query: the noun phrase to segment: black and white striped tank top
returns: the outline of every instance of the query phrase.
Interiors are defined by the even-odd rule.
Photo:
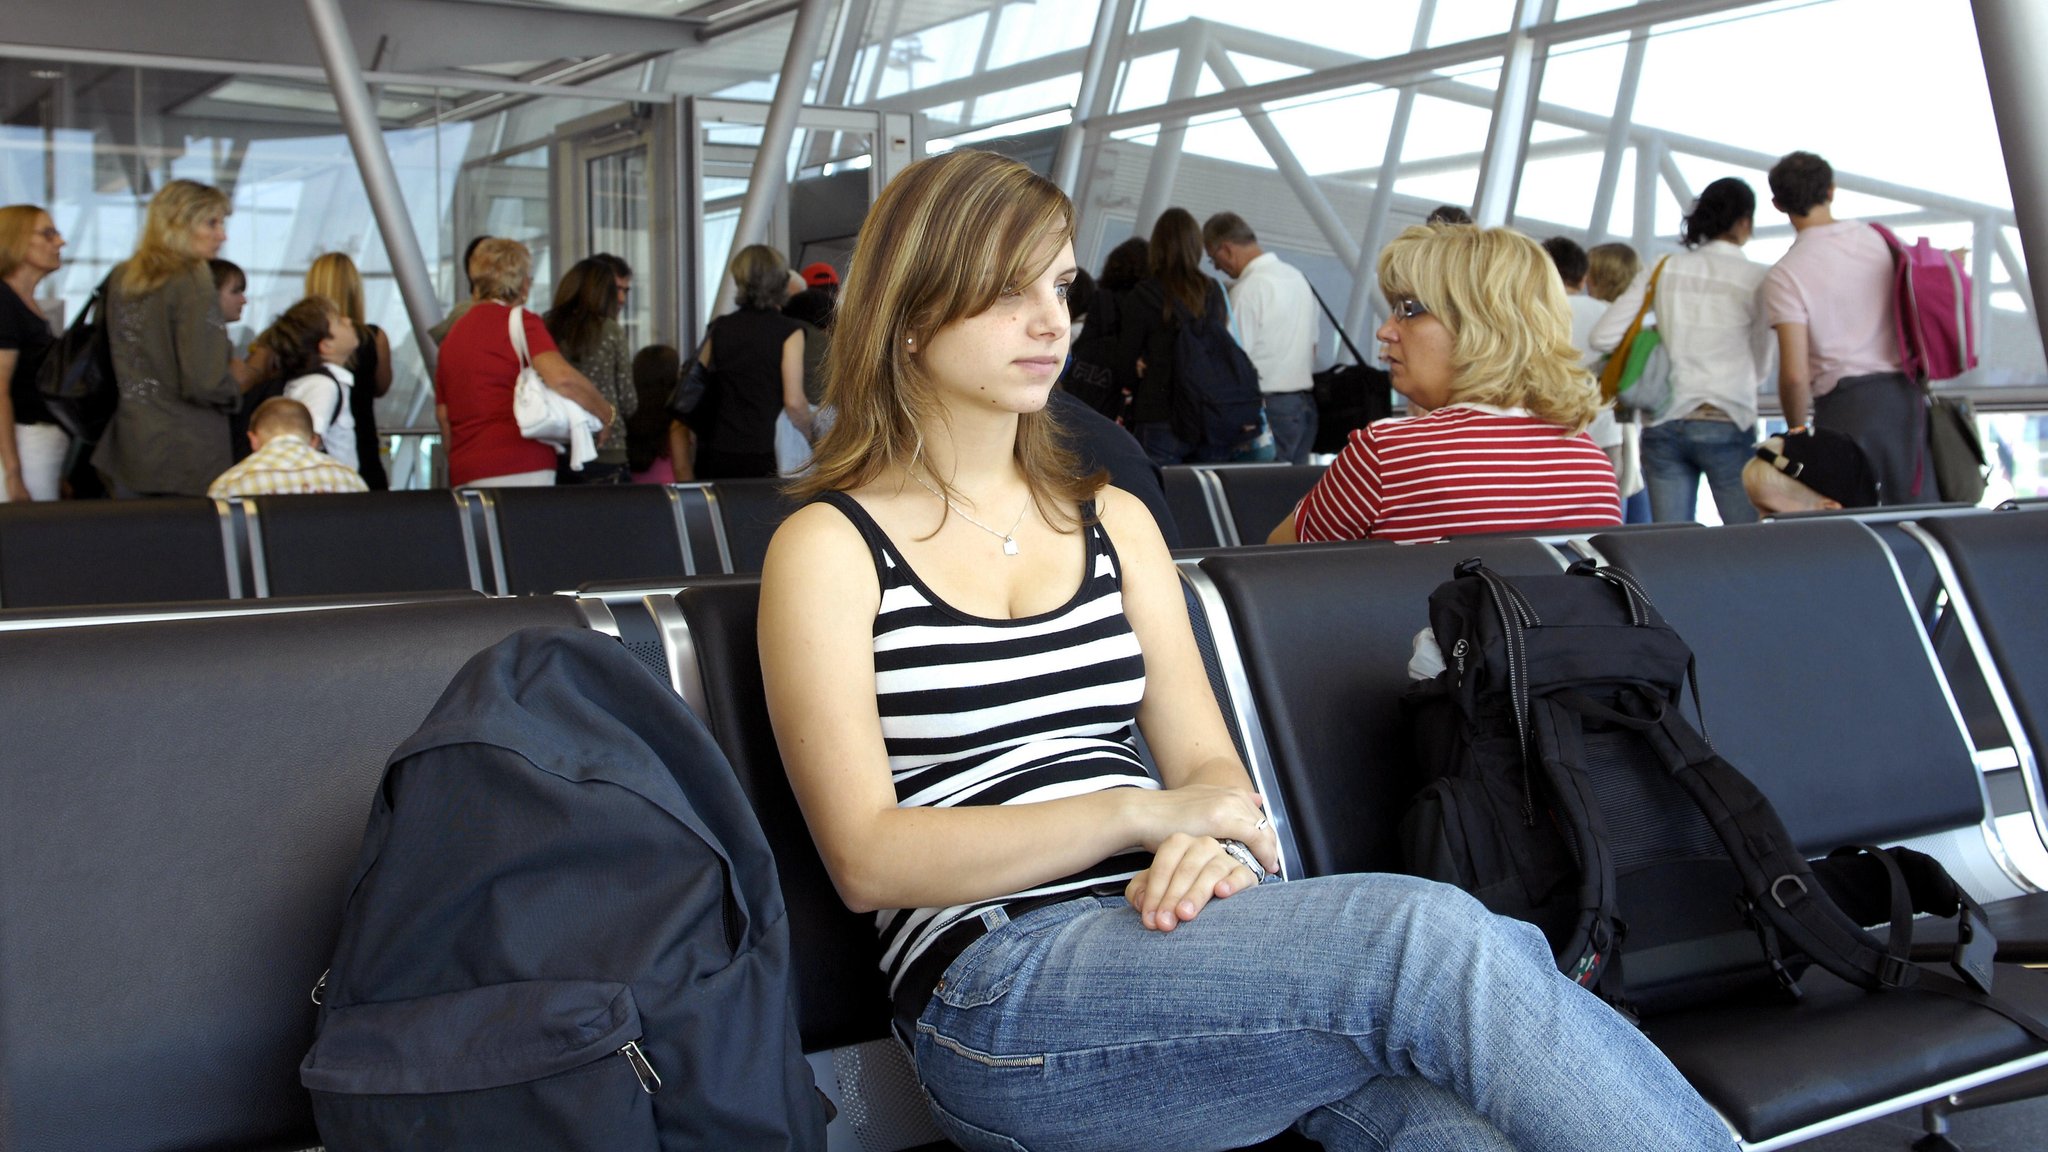
[[[900,807],[1029,803],[1119,787],[1158,788],[1134,750],[1134,720],[1146,684],[1142,653],[1122,606],[1120,564],[1100,524],[1085,525],[1085,577],[1071,600],[1049,612],[1016,620],[972,616],[945,603],[923,583],[864,509],[841,492],[819,497],[837,508],[860,530],[873,555],[882,594],[872,632],[877,698],[888,761]],[[876,917],[892,994],[913,966],[933,977],[984,930],[985,914],[998,907],[1011,914],[1101,885],[1120,885],[1150,863],[1143,851],[1112,856],[1083,871],[1026,891],[951,907],[882,910]]]

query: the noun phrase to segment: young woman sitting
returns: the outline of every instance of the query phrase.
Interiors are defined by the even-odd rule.
[[[811,498],[776,533],[762,577],[759,644],[777,743],[824,863],[851,909],[875,912],[898,1019],[941,1128],[964,1149],[1238,1148],[1296,1125],[1330,1149],[1728,1149],[1727,1130],[1662,1056],[1618,1014],[1559,974],[1537,929],[1490,915],[1461,891],[1401,876],[1351,875],[1261,885],[1278,864],[1276,838],[1228,734],[1203,671],[1169,553],[1139,500],[1078,471],[1045,402],[1066,358],[1073,208],[1057,187],[1009,159],[965,149],[912,165],[885,188],[858,237],[827,363],[827,399],[839,412],[798,492]],[[1159,769],[1155,781],[1133,748],[1140,725]]]

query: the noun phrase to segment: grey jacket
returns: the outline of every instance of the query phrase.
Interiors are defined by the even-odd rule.
[[[231,465],[229,413],[238,410],[243,394],[228,370],[231,349],[210,275],[203,261],[148,294],[133,297],[118,289],[125,265],[116,269],[107,301],[107,328],[121,400],[92,460],[95,466],[135,493],[203,496],[212,480]]]

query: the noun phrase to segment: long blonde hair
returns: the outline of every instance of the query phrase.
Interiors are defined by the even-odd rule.
[[[826,360],[824,403],[836,410],[836,421],[815,449],[813,471],[790,485],[797,497],[864,486],[895,468],[908,470],[922,445],[921,427],[946,415],[931,380],[910,350],[911,340],[923,347],[941,327],[990,309],[1006,289],[1035,280],[1045,269],[1033,264],[1048,245],[1056,246],[1072,238],[1073,205],[1058,187],[1020,163],[992,153],[964,149],[913,163],[887,185],[863,222],[843,285]],[[1014,453],[1038,510],[1051,525],[1072,527],[1077,521],[1066,506],[1090,499],[1103,483],[1103,473],[1079,477],[1077,461],[1055,416],[1044,410],[1021,414]],[[950,494],[945,478],[933,477]]]
[[[146,212],[143,234],[133,255],[124,265],[119,287],[127,295],[142,295],[156,290],[176,276],[203,265],[203,260],[194,249],[193,229],[212,216],[226,217],[232,209],[228,196],[217,188],[181,178],[164,185],[152,198]]]
[[[304,287],[306,295],[325,298],[359,329],[365,327],[365,305],[362,281],[357,267],[348,255],[338,252],[328,252],[316,258],[306,273]]]
[[[1422,303],[1452,333],[1453,401],[1528,409],[1538,420],[1562,426],[1574,435],[1590,424],[1599,407],[1593,380],[1572,342],[1569,305],[1553,261],[1535,241],[1510,229],[1445,224],[1408,227],[1382,250],[1379,261],[1379,286],[1390,303],[1405,295]]]

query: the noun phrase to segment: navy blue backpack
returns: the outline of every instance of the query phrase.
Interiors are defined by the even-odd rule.
[[[1169,300],[1149,280],[1138,287],[1140,298],[1168,309],[1171,316],[1172,380],[1170,421],[1174,436],[1204,452],[1198,459],[1229,459],[1229,452],[1257,438],[1260,432],[1264,404],[1257,371],[1222,319],[1212,315],[1196,316],[1176,299]]]
[[[788,927],[770,849],[733,772],[697,717],[615,641],[594,631],[532,628],[481,652],[459,672],[418,731],[395,751],[374,801],[330,971],[320,980],[318,1037],[300,1067],[324,1144],[334,1152],[407,1147],[447,1150],[822,1150],[826,1109],[802,1053],[792,1008]]]

